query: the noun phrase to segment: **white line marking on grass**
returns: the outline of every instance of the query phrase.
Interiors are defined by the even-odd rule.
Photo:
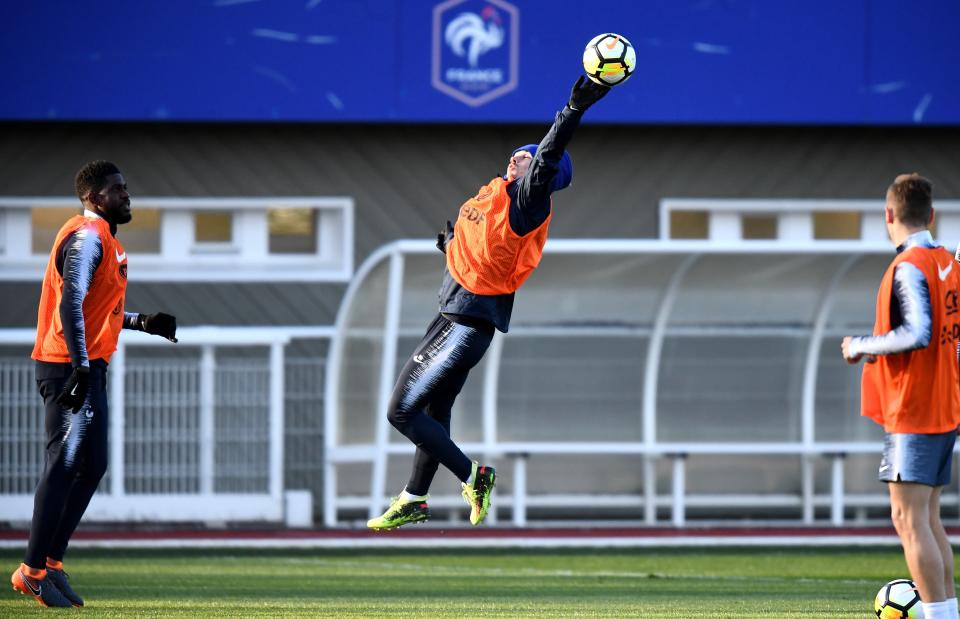
[[[491,548],[674,548],[721,547],[833,547],[840,546],[863,547],[896,546],[900,543],[896,535],[785,536],[661,537],[581,537],[521,538],[513,537],[491,538],[405,538],[386,535],[375,537],[312,538],[206,539],[187,538],[179,539],[71,539],[71,547],[102,548],[305,548],[352,549]],[[26,540],[0,540],[0,548],[22,548]],[[951,544],[960,544],[960,536],[950,536]]]
[[[735,575],[671,574],[660,572],[612,571],[582,571],[558,569],[524,568],[476,567],[397,562],[379,560],[373,561],[342,560],[334,559],[286,558],[279,561],[282,563],[330,567],[341,569],[375,570],[387,572],[383,575],[407,576],[425,573],[436,576],[457,575],[492,576],[506,578],[598,578],[640,580],[652,579],[665,580],[683,580],[744,582],[743,581],[776,583],[783,582],[816,584],[831,583],[856,584],[873,584],[875,579],[824,578]]]

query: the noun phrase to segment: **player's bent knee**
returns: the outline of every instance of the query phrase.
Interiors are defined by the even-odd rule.
[[[396,429],[402,433],[404,428],[409,422],[414,413],[398,406],[391,406],[388,411],[387,416],[389,423]]]

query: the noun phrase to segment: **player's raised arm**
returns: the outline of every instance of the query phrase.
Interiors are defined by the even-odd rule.
[[[636,61],[634,48],[625,37],[614,33],[604,33],[592,38],[585,47],[582,60],[585,73],[574,82],[567,104],[556,114],[554,122],[539,144],[520,147],[513,152],[509,162],[506,180],[518,179],[511,210],[511,224],[518,234],[523,235],[539,227],[550,214],[550,194],[568,187],[572,180],[572,162],[565,150],[584,113],[609,92],[611,88],[626,81],[633,73]]]
[[[525,229],[535,229],[549,213],[551,193],[567,188],[572,180],[572,163],[566,149],[585,111],[602,98],[610,91],[610,87],[596,83],[581,75],[573,86],[568,102],[556,115],[553,123],[539,144],[521,147],[512,154],[508,167],[508,176],[521,170],[527,164],[529,171],[519,178],[515,205],[527,220],[521,227]]]
[[[573,173],[572,162],[566,148],[585,111],[609,92],[609,86],[599,84],[580,76],[573,86],[568,102],[556,115],[553,123],[539,145],[532,144],[520,147],[513,152],[509,161],[506,179],[518,177],[511,212],[511,224],[517,234],[523,235],[539,227],[550,214],[552,193],[563,189],[570,185]]]

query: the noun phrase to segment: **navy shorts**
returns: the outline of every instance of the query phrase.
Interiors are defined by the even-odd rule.
[[[953,450],[957,435],[955,431],[938,434],[886,433],[882,458],[878,473],[879,480],[887,482],[911,482],[936,487],[950,484],[951,476]]]

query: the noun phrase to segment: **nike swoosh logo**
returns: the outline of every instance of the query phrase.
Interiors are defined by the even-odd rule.
[[[607,48],[607,49],[612,50],[620,40],[619,36],[618,35],[615,39],[605,44]]]
[[[31,583],[29,578],[25,577],[21,571],[20,576],[23,583],[24,583],[34,596],[41,596],[42,587],[39,583],[35,589]]]
[[[949,263],[945,269],[940,267],[938,263],[938,266],[937,264],[939,277],[941,281],[945,281],[947,275],[951,272],[953,267],[953,263]]]
[[[77,395],[77,390],[78,384],[75,384],[72,390],[71,389],[70,395]]]
[[[889,469],[890,467],[889,465],[885,465],[885,466],[880,467],[879,471],[881,472]]]
[[[126,255],[125,251],[121,255],[115,248],[115,252],[116,258],[118,262],[119,263],[124,262],[122,261],[126,259]]]
[[[425,357],[421,354],[417,354],[413,359],[416,363],[421,364],[425,363]]]

